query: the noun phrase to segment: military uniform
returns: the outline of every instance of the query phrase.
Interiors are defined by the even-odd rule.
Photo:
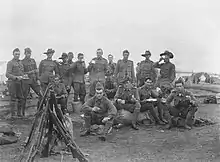
[[[155,69],[153,65],[154,65],[153,61],[149,60],[145,60],[141,61],[138,69],[137,74],[139,77],[139,86],[145,85],[144,84],[145,78],[151,78],[154,83],[156,82],[156,73]]]
[[[163,124],[168,122],[163,118],[164,112],[164,108],[166,108],[161,105],[162,104],[159,98],[159,94],[157,94],[152,88],[145,86],[143,86],[139,88],[138,91],[140,97],[140,101],[141,107],[140,112],[144,112],[148,110],[149,110],[154,119],[157,124]],[[146,102],[145,100],[150,98],[156,98],[157,100],[158,101],[154,103],[150,102]],[[155,112],[154,107],[157,106],[159,118],[158,117]],[[168,110],[165,112],[168,113]]]
[[[88,67],[89,76],[90,82],[90,87],[89,94],[90,96],[94,96],[95,92],[95,86],[97,81],[101,82],[104,86],[105,81],[105,77],[107,70],[108,63],[106,59],[101,57],[102,58],[95,57],[97,58],[93,58],[92,61],[96,62],[94,63],[90,63]]]
[[[101,125],[105,125],[104,131],[103,132],[103,136],[105,137],[113,123],[114,117],[116,116],[117,112],[117,110],[110,100],[104,96],[100,99],[97,98],[97,96],[94,96],[91,98],[83,104],[82,109],[83,113],[84,112],[85,125],[86,132],[83,133],[85,134],[80,134],[83,136],[89,133],[90,129],[90,126],[96,124]],[[109,120],[104,123],[103,124],[103,119],[108,116]],[[94,107],[98,107],[100,109],[97,111],[93,111],[92,108]],[[98,84],[97,82],[96,86]]]
[[[7,63],[6,76],[8,79],[8,85],[10,97],[10,101],[11,113],[12,116],[15,116],[15,111],[17,108],[17,115],[19,116],[23,115],[21,113],[21,109],[25,102],[24,98],[23,89],[23,83],[16,78],[19,76],[23,76],[24,74],[24,68],[22,62],[19,60],[13,59]]]
[[[70,66],[67,62],[65,63],[66,62],[61,62],[59,65],[59,73],[61,80],[61,82],[65,85],[66,89],[69,85],[69,80],[71,80],[71,77],[69,71]],[[70,89],[67,89],[68,91],[69,94]]]
[[[167,99],[167,103],[170,107],[170,113],[172,117],[173,115],[172,121],[174,125],[179,126],[184,126],[188,128],[190,125],[190,127],[193,125],[194,121],[194,117],[195,113],[197,110],[197,103],[196,99],[192,93],[184,89],[185,90],[181,92],[175,89],[174,89],[168,97]],[[173,100],[174,102],[174,106],[170,106],[170,104]],[[192,105],[191,101],[195,102]],[[190,100],[189,98],[190,96]]]
[[[139,129],[136,126],[137,119],[140,111],[141,106],[139,101],[140,101],[138,92],[137,88],[133,86],[131,89],[125,89],[123,85],[120,85],[117,90],[115,97],[115,101],[114,104],[118,111],[123,109],[128,111],[132,113],[134,117],[132,121],[132,127],[135,129]],[[125,104],[120,103],[119,104],[118,99],[125,100]]]
[[[41,61],[39,67],[39,77],[40,79],[43,92],[45,91],[48,84],[48,83],[52,81],[54,77],[56,75],[59,75],[59,69],[57,65],[58,64],[54,62],[56,61],[45,59]],[[55,71],[55,75],[54,74]]]
[[[85,66],[85,62],[77,61],[70,67],[70,74],[73,74],[74,77],[73,78],[72,85],[73,83],[74,93],[74,101],[78,101],[78,97],[79,97],[81,102],[84,103],[86,93],[85,82],[85,75],[87,72],[87,70]],[[69,84],[71,84],[70,82]]]
[[[37,82],[38,79],[39,81],[39,77],[36,63],[34,59],[32,58],[24,58],[22,61],[22,62],[24,69],[24,74],[27,74],[29,78],[29,80],[26,80],[24,81],[25,83],[23,87],[24,96],[25,100],[25,102],[26,104],[26,100],[30,91],[30,88],[32,88],[35,93],[39,96],[39,101],[42,97],[42,94],[40,85]],[[25,104],[24,105],[22,109],[22,115],[25,115]]]
[[[117,80],[117,83],[120,84],[120,83],[123,79],[126,73],[127,73],[127,74],[131,79],[132,82],[135,82],[135,77],[134,68],[133,61],[129,60],[125,61],[127,60],[119,60],[116,65],[116,69],[115,70],[114,75]]]
[[[113,76],[114,74],[115,69],[116,67],[116,63],[112,62],[109,62],[108,65],[107,69],[106,76]]]
[[[66,90],[65,85],[62,83],[58,83],[60,84],[54,84],[53,87],[56,97],[58,97],[57,100],[57,104],[60,104],[61,105],[61,109],[64,115],[67,111],[67,100],[68,94]]]
[[[159,68],[160,70],[160,78],[159,76],[157,85],[161,87],[162,85],[166,84],[170,84],[171,88],[172,87],[172,83],[175,79],[176,75],[175,69],[175,65],[170,62],[166,62],[166,63],[159,64],[159,62],[156,62],[154,65],[155,68]]]
[[[117,88],[116,84],[115,84],[113,79],[112,76],[108,76],[106,79],[105,84],[105,92],[109,100],[110,99],[114,99],[115,93],[116,95]]]

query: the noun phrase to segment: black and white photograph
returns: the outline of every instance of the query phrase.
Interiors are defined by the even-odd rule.
[[[0,162],[129,162],[220,162],[220,31],[220,1],[214,0],[81,0],[0,0],[0,150]]]

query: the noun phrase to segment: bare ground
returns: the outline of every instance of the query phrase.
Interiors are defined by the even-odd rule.
[[[156,161],[161,162],[207,162],[211,161],[216,162],[220,162],[220,146],[219,139],[220,109],[220,105],[201,105],[197,114],[197,117],[202,117],[207,119],[211,119],[217,122],[219,124],[208,126],[198,127],[194,127],[193,130],[188,131],[174,128],[170,130],[164,130],[163,127],[157,126],[142,126],[139,131],[133,131],[130,127],[126,127],[118,131],[114,130],[114,137],[105,142],[99,141],[96,136],[83,137],[79,137],[79,129],[80,125],[78,122],[74,122],[74,127],[76,139],[75,141],[80,147],[84,153],[89,154],[89,160],[92,162],[152,162]],[[0,109],[0,124],[5,122],[13,125],[15,130],[16,131],[21,133],[21,137],[18,143],[8,145],[0,146],[0,162],[9,161],[16,161],[21,152],[21,145],[28,135],[30,130],[33,119],[34,118],[30,116],[35,112],[35,108],[28,108],[28,114],[30,115],[28,120],[24,120],[8,121],[4,119],[7,108],[3,108],[4,103],[0,101],[2,105]],[[61,161],[61,155],[55,155],[48,158],[39,159],[35,160],[45,162],[51,161],[52,162]],[[62,161],[74,161],[70,155],[65,155]],[[79,121],[77,117],[73,115],[74,121]]]

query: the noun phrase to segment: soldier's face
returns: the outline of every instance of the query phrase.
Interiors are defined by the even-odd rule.
[[[68,61],[68,57],[64,58],[63,57],[63,62],[67,62]]]
[[[13,53],[14,59],[19,59],[20,57],[20,53],[21,52],[17,51]]]
[[[164,60],[165,62],[169,61],[169,57],[170,58],[168,55],[164,55]]]
[[[148,80],[145,81],[145,85],[148,87],[152,87],[153,86],[153,82],[152,81],[148,79]]]
[[[47,56],[48,58],[52,58],[53,54],[54,53],[48,53]]]
[[[78,55],[78,60],[81,61],[83,61],[84,57],[85,56],[81,55],[79,57]]]
[[[110,62],[114,61],[113,60],[113,57],[112,56],[108,56],[109,63]]]
[[[31,53],[30,52],[26,52],[25,54],[25,58],[26,57],[30,58],[31,57]]]
[[[103,53],[103,51],[101,50],[97,50],[97,52],[96,53],[98,58],[102,57]]]
[[[71,60],[74,58],[73,54],[68,54],[68,59]]]
[[[129,55],[129,53],[123,53],[123,57],[126,61],[128,59]]]
[[[54,79],[55,84],[58,84],[59,83],[59,79],[57,78]]]
[[[146,54],[146,59],[148,59],[152,56],[149,54],[147,56]]]
[[[103,96],[104,95],[103,90],[96,90],[96,97],[99,99],[101,99]]]
[[[182,83],[177,83],[175,86],[177,90],[182,91],[184,88]]]

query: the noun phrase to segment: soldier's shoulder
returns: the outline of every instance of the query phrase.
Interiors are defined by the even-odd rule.
[[[6,63],[8,64],[12,64],[13,62],[13,60],[10,60]]]
[[[133,63],[133,61],[132,60],[128,60],[128,62]]]
[[[122,59],[120,59],[116,62],[119,63],[123,62],[122,61]]]

